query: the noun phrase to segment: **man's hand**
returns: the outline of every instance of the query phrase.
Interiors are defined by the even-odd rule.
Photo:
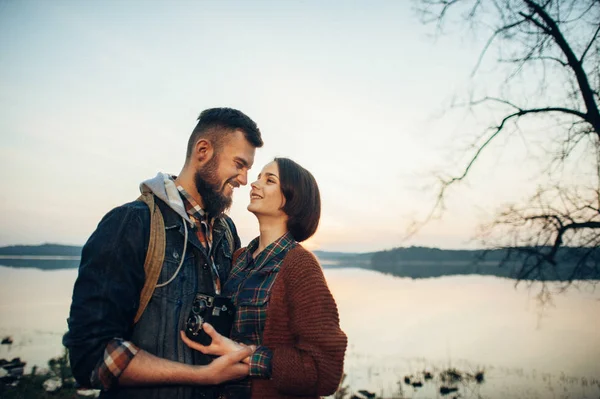
[[[249,374],[249,365],[240,362],[251,354],[253,350],[251,347],[243,347],[239,351],[235,351],[216,359],[208,365],[190,365],[160,358],[141,350],[135,355],[127,367],[119,377],[119,384],[123,386],[175,385],[210,385],[219,384],[229,380],[241,379]]]
[[[209,371],[211,384],[220,384],[227,381],[241,379],[249,375],[249,365],[247,364],[241,363],[242,360],[249,357],[253,350],[251,347],[241,347],[241,349],[219,357],[212,361],[209,365],[205,366]]]

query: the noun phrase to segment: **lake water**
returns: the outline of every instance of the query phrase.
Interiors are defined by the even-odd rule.
[[[439,391],[441,383],[436,377],[417,390],[401,381],[408,375],[418,376],[424,369],[435,373],[450,366],[472,374],[484,370],[485,379],[482,384],[459,382],[461,397],[510,398],[600,398],[600,290],[584,289],[553,296],[551,305],[541,306],[535,298],[539,288],[515,287],[514,281],[494,277],[462,276],[414,280],[389,276],[367,270],[351,268],[333,269],[325,268],[325,275],[338,304],[342,327],[350,339],[345,364],[347,376],[345,383],[353,391],[365,389],[386,397],[399,397],[416,398],[441,397]],[[48,359],[62,353],[61,338],[65,331],[72,287],[78,271],[72,269],[48,271],[0,266],[0,337],[13,336],[14,344],[0,346],[0,358],[20,357],[28,363],[28,370],[35,364],[45,368]]]

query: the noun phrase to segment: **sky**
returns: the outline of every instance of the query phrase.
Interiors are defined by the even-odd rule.
[[[0,167],[4,174],[0,195],[0,245],[53,243],[83,245],[104,214],[114,207],[137,198],[139,183],[160,171],[177,174],[183,165],[188,138],[202,109],[220,106],[238,108],[258,123],[266,145],[256,152],[255,165],[248,174],[252,182],[263,166],[277,156],[290,157],[312,172],[320,187],[323,205],[318,233],[305,244],[311,249],[363,252],[413,245],[447,248],[476,248],[477,225],[491,216],[494,206],[522,198],[535,176],[526,172],[532,149],[501,140],[478,165],[466,183],[450,191],[443,219],[431,222],[409,239],[405,234],[413,221],[425,218],[435,202],[435,171],[458,172],[466,160],[464,151],[477,131],[463,114],[449,115],[445,111],[456,94],[468,90],[484,37],[462,34],[455,29],[438,35],[434,26],[422,24],[411,1],[342,2],[334,1],[68,1],[0,0]],[[237,188],[231,213],[244,245],[259,233],[256,218],[246,210],[250,188]]]

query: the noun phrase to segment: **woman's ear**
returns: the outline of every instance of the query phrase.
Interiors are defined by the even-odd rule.
[[[286,204],[286,199],[284,195],[283,194],[282,192],[282,202],[279,209],[283,210]]]

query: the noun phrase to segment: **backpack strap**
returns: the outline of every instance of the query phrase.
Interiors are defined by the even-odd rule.
[[[145,310],[154,292],[163,264],[166,244],[164,220],[161,212],[155,201],[154,196],[150,191],[144,191],[138,199],[142,201],[148,205],[150,212],[150,230],[148,248],[144,264],[145,278],[145,282],[141,292],[138,310],[134,320],[134,324],[138,322]]]

